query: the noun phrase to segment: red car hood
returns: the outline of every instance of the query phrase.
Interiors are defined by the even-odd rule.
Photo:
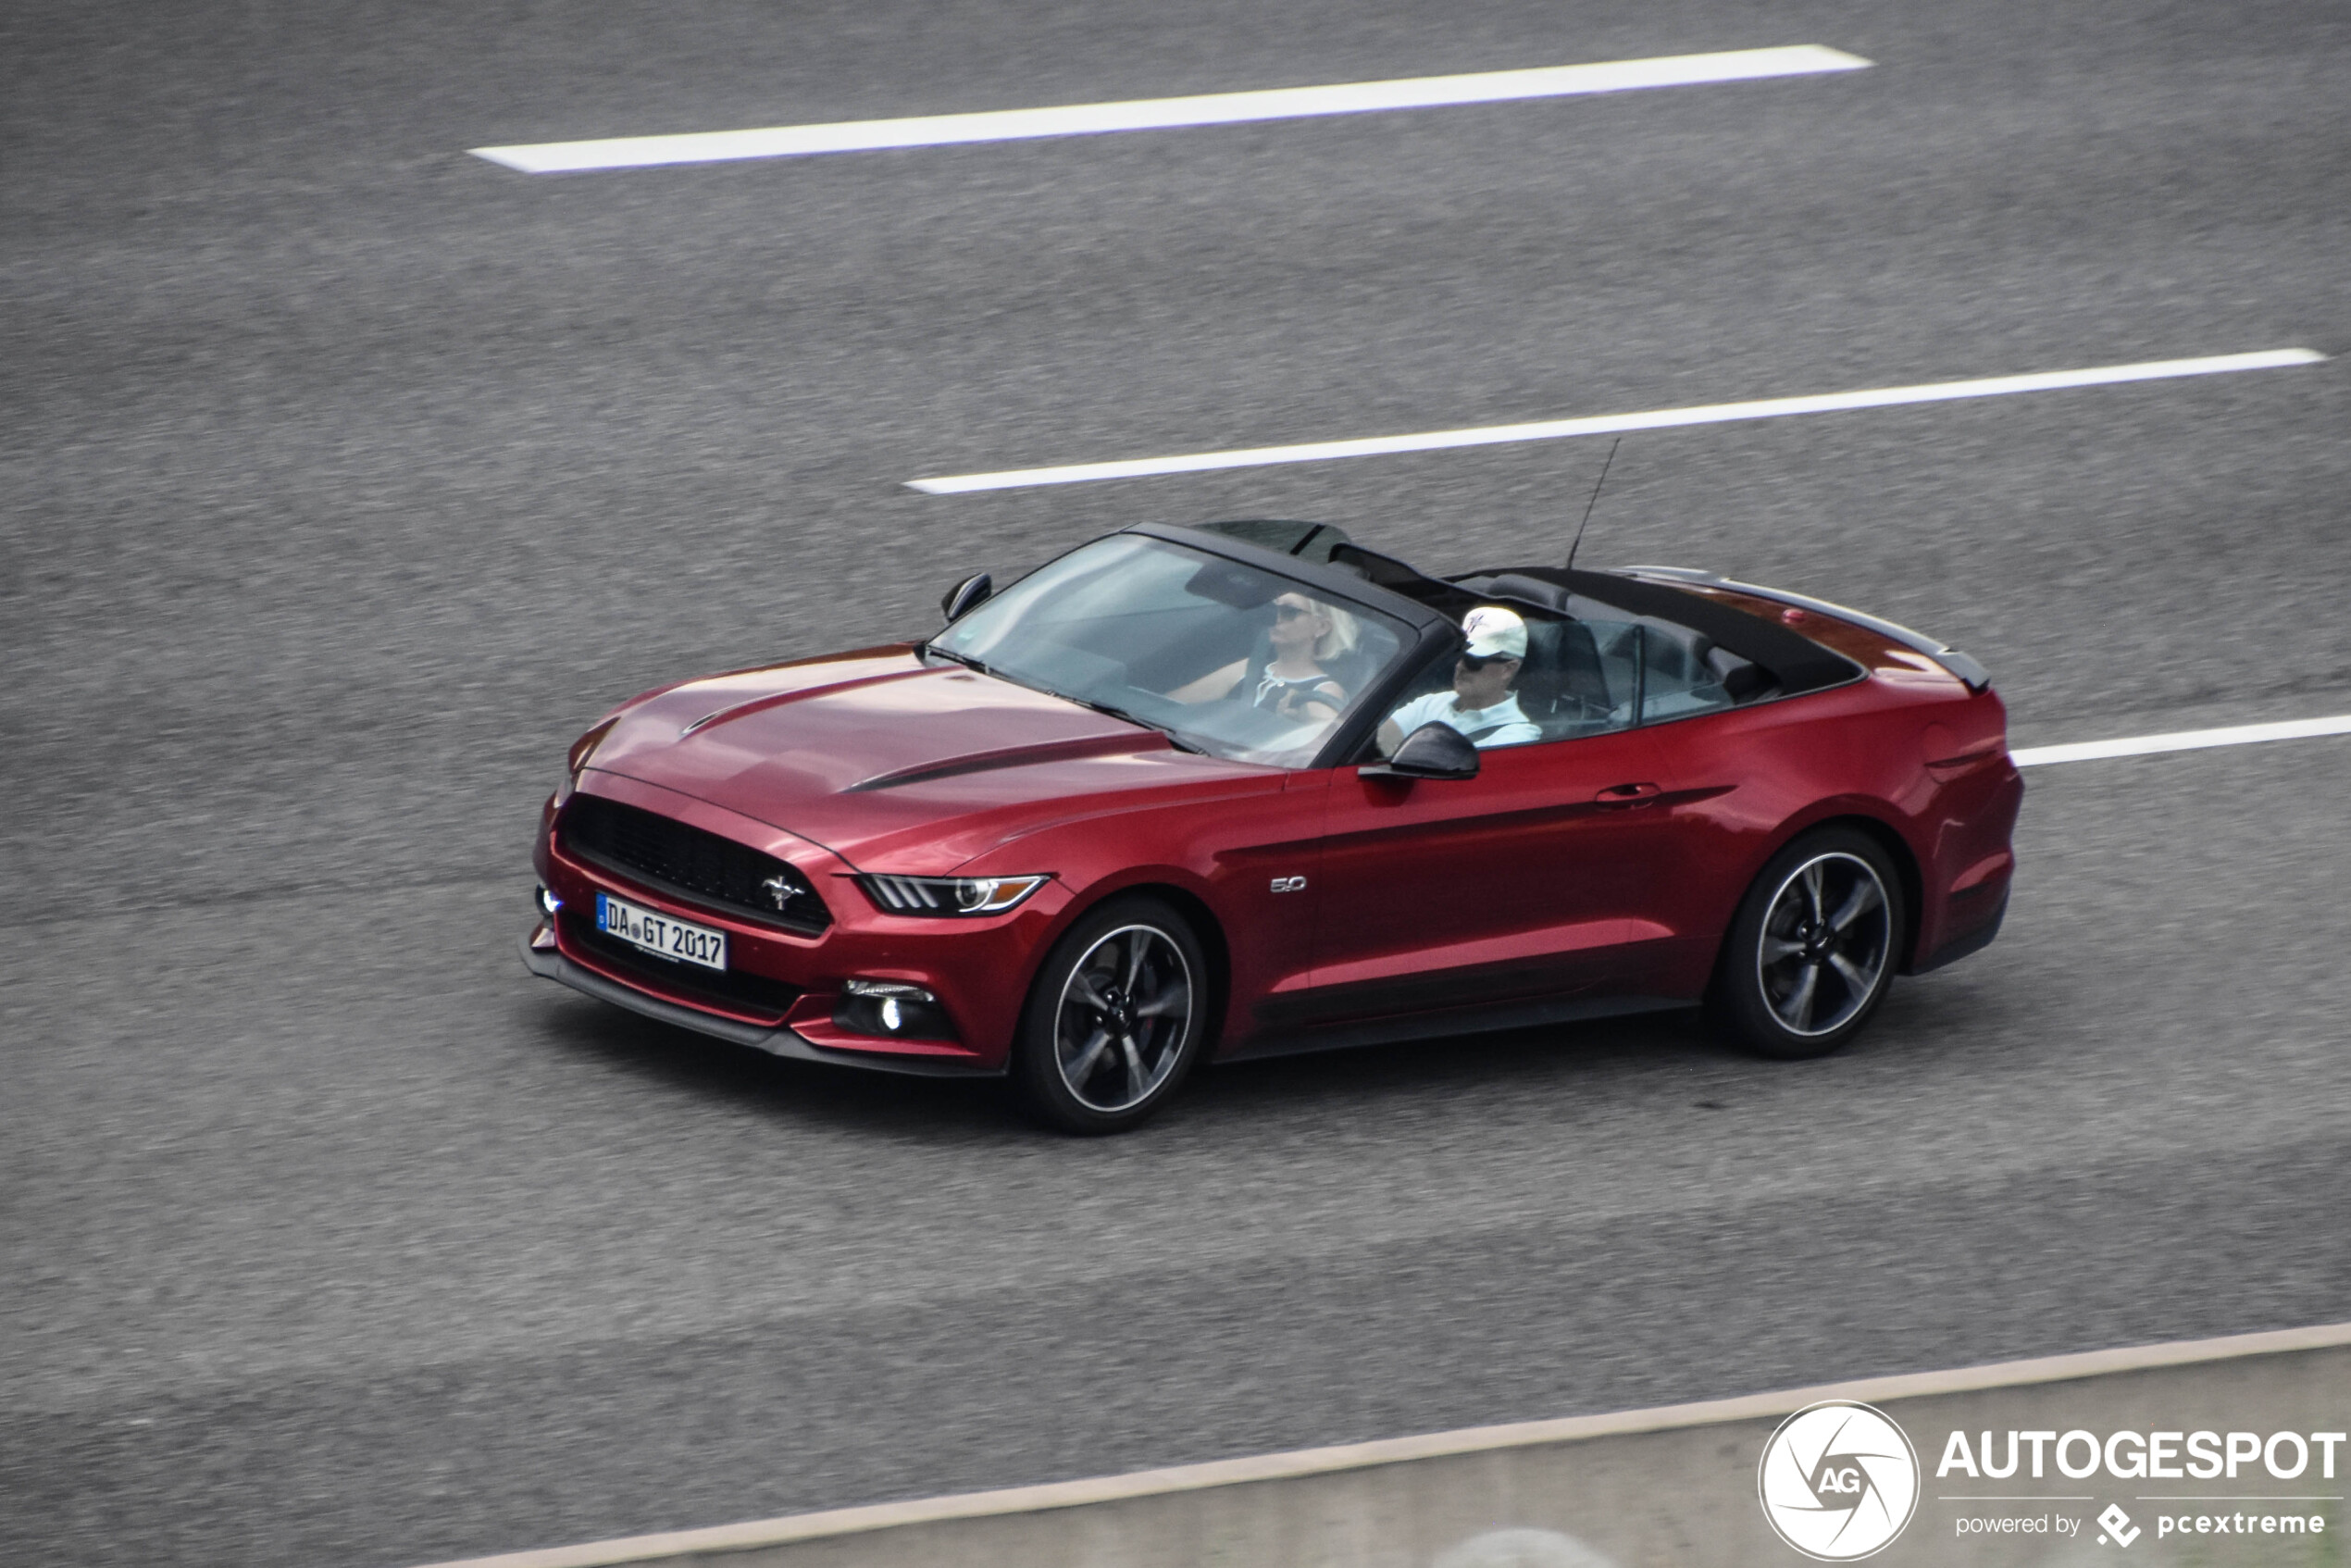
[[[1146,807],[1165,799],[1249,795],[1283,789],[1283,772],[1177,751],[1163,734],[989,676],[921,660],[901,644],[725,675],[669,688],[630,703],[593,753],[589,767],[676,790],[815,841],[862,869],[939,874],[1053,823]]]

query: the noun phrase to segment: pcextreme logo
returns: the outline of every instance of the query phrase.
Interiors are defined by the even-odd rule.
[[[1789,1415],[1765,1445],[1758,1474],[1759,1497],[1767,1520],[1788,1547],[1819,1562],[1849,1562],[1871,1556],[1897,1539],[1910,1521],[1919,1500],[1921,1465],[1907,1436],[1891,1418],[1869,1405],[1827,1400]]]

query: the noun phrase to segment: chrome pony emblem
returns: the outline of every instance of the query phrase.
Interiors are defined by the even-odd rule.
[[[787,875],[779,874],[765,880],[759,884],[761,890],[765,893],[772,906],[778,911],[784,910],[802,890]]]

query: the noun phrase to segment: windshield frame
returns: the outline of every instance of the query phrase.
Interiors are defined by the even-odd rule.
[[[1294,584],[1318,599],[1343,604],[1401,624],[1405,635],[1388,666],[1366,687],[1305,764],[1290,765],[1223,758],[1243,766],[1263,766],[1287,771],[1327,769],[1351,759],[1422,663],[1462,633],[1446,616],[1426,605],[1371,583],[1352,572],[1271,551],[1225,536],[1170,525],[1138,525],[1090,539],[1057,554],[1004,586],[1008,588],[1076,552],[1125,534],[1138,535],[1207,556],[1227,560]],[[1024,680],[990,665],[985,674],[1084,706],[1096,706],[1082,698]],[[1163,735],[1181,750],[1200,750],[1197,741],[1135,715],[1125,720]],[[914,644],[915,653],[969,665],[975,661],[956,652],[931,647],[940,631]]]

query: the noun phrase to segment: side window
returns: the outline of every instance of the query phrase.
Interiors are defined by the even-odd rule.
[[[1553,572],[1496,573],[1454,579],[1474,591],[1490,583],[1490,591],[1525,615],[1531,637],[1523,703],[1550,740],[1671,720],[1770,699],[1783,689],[1775,672],[1715,642],[1709,634],[1667,615],[1642,614],[1581,592],[1565,591]],[[1535,614],[1524,614],[1534,604],[1547,605],[1565,620],[1539,631]],[[1561,639],[1547,659],[1543,638]]]
[[[1742,690],[1750,693],[1769,681],[1759,667],[1716,645],[1691,628],[1650,618],[1589,621],[1607,692],[1609,728],[1655,723],[1735,705]]]
[[[1637,720],[1645,632],[1634,623],[1549,618],[1524,605],[1517,607],[1527,629],[1527,652],[1503,694],[1515,712],[1506,725],[1467,730],[1483,749],[1555,741],[1623,729]],[[1382,725],[1374,750],[1383,758],[1409,731],[1432,719],[1448,719],[1458,711],[1457,652],[1451,650],[1424,667],[1390,711],[1389,721]]]
[[[1755,676],[1755,668],[1689,628],[1651,618],[1627,616],[1592,605],[1599,613],[1571,619],[1541,619],[1528,614],[1529,654],[1514,685],[1521,707],[1549,741],[1590,736],[1731,706],[1742,671]]]
[[[1507,691],[1520,716],[1538,732],[1535,737],[1500,739],[1492,728],[1471,732],[1482,747],[1571,740],[1728,707],[1769,680],[1756,666],[1721,648],[1692,628],[1652,617],[1636,616],[1579,598],[1580,616],[1551,618],[1523,604],[1515,607],[1527,627],[1527,653]],[[1448,652],[1421,669],[1379,728],[1372,750],[1380,759],[1421,723],[1449,718],[1456,711],[1456,652]]]

